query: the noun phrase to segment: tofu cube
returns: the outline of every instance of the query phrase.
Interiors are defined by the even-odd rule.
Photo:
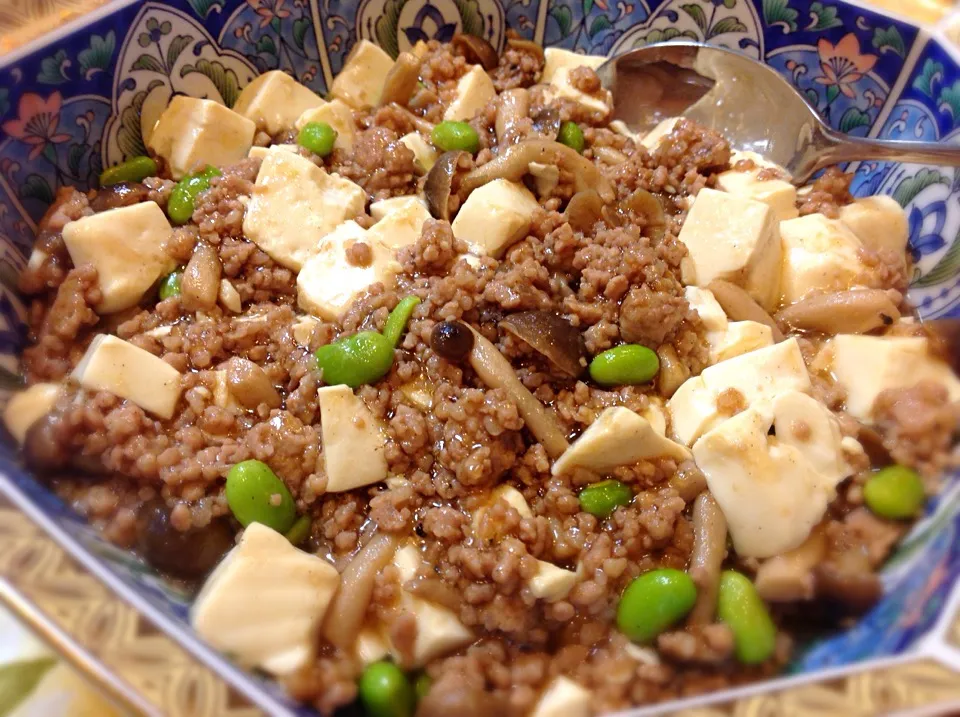
[[[718,174],[716,180],[718,189],[735,195],[765,203],[771,208],[778,222],[799,217],[799,211],[796,205],[797,199],[796,188],[789,182],[782,179],[761,179],[757,177],[765,168],[759,166],[751,170],[744,171],[734,169]]]
[[[584,66],[596,69],[605,62],[608,58],[602,55],[586,55],[567,50],[551,47],[544,50],[544,66],[541,78],[541,83],[552,83],[558,73],[567,72],[578,67]]]
[[[301,315],[293,324],[291,329],[294,339],[299,346],[309,349],[315,328],[320,325],[320,321],[315,317],[308,315]]]
[[[770,402],[779,394],[792,390],[806,392],[811,391],[811,383],[796,337],[735,357],[704,369],[700,376],[691,378],[682,384],[666,405],[671,415],[673,433],[680,443],[691,445],[703,434],[729,418],[718,410],[717,401],[721,394],[729,390],[738,392],[747,407],[759,402]]]
[[[909,233],[908,221],[906,213],[896,200],[886,195],[878,195],[856,199],[853,203],[841,207],[839,219],[857,236],[864,247],[875,250],[889,250],[899,256],[905,254]]]
[[[264,159],[271,151],[280,150],[298,154],[299,146],[295,144],[283,143],[285,144],[276,144],[269,147],[262,147],[256,146],[252,147],[247,154],[248,158],[253,158]]]
[[[370,204],[369,211],[370,215],[374,220],[378,222],[393,212],[408,211],[414,205],[419,204],[421,207],[426,208],[425,200],[420,195],[406,195],[384,199]],[[413,207],[413,211],[418,212],[419,210]]]
[[[728,327],[728,318],[711,290],[693,286],[686,286],[683,295],[692,309],[696,310],[708,334],[715,333],[724,333]]]
[[[334,148],[348,152],[352,150],[356,130],[352,110],[347,104],[337,98],[329,102],[303,112],[296,121],[296,130],[300,130],[307,124],[313,122],[324,122],[337,132]]]
[[[573,680],[561,675],[554,678],[547,687],[534,708],[531,717],[589,717],[593,712],[592,706],[593,698],[591,693]]]
[[[455,236],[468,244],[471,253],[499,258],[510,245],[525,237],[540,207],[532,193],[520,184],[503,179],[496,179],[473,191],[464,202],[452,224],[452,230]]]
[[[623,120],[617,119],[611,121],[609,124],[609,128],[615,132],[630,139],[636,144],[640,144],[643,137],[642,133],[634,132]]]
[[[389,211],[367,231],[368,240],[379,244],[393,250],[412,245],[420,238],[424,222],[431,217],[425,203],[417,198],[411,198],[402,204],[398,204],[388,207]]]
[[[137,305],[160,276],[173,268],[174,264],[164,250],[172,235],[172,229],[164,213],[155,202],[145,202],[98,213],[67,223],[62,230],[64,242],[75,265],[91,264],[97,269],[102,298],[95,308],[100,315],[114,313]]]
[[[794,303],[814,291],[835,292],[848,289],[857,284],[859,277],[868,270],[860,258],[861,243],[855,234],[841,221],[829,219],[822,214],[812,214],[780,223],[783,251],[781,289],[783,306]]]
[[[130,401],[149,413],[163,419],[168,419],[172,417],[181,392],[181,374],[169,364],[145,350],[112,335],[101,334],[96,336],[70,376],[84,388],[93,391],[105,391]]]
[[[414,153],[414,163],[417,170],[420,174],[427,174],[437,160],[438,155],[436,150],[422,135],[417,132],[411,132],[401,137],[399,141]]]
[[[285,72],[280,70],[273,70],[265,73],[256,78],[242,90],[233,107],[234,111],[254,122],[258,128],[271,135],[275,135],[293,129],[298,118],[307,111],[325,105],[324,100],[309,88],[301,84]]]
[[[678,117],[671,117],[661,121],[651,130],[644,135],[640,142],[649,152],[653,152],[665,137],[672,133],[680,118]]]
[[[365,627],[360,630],[356,640],[355,650],[358,660],[365,666],[381,660],[390,655],[390,644],[388,639],[384,634],[382,630],[374,627]]]
[[[324,464],[327,477],[327,492],[340,492],[376,483],[387,478],[387,463],[385,455],[386,436],[379,421],[349,387],[344,385],[324,386],[318,390],[318,403],[320,409]]]
[[[348,105],[356,109],[363,109],[376,106],[379,102],[387,75],[393,67],[394,61],[381,48],[367,40],[363,39],[356,44],[350,53],[342,69],[332,83],[331,92],[332,96],[343,101]]]
[[[698,286],[705,286],[715,279],[722,279],[740,285],[763,307],[769,311],[776,308],[779,295],[779,273],[781,262],[781,246],[776,217],[767,204],[710,189],[702,189],[697,196],[678,237],[687,248],[693,265],[694,283]]]
[[[827,407],[813,397],[797,391],[788,391],[777,396],[773,403],[774,431],[780,442],[796,449],[820,475],[835,485],[854,472],[844,456],[848,453],[859,453],[863,450],[858,441],[852,437],[844,438],[841,431],[839,421]]]
[[[298,303],[302,310],[327,320],[338,320],[360,294],[376,283],[389,284],[401,269],[401,265],[396,261],[393,251],[380,243],[369,241],[367,232],[352,220],[345,222],[323,239],[319,251],[304,264],[297,277]],[[353,265],[347,258],[347,249],[355,242],[366,242],[372,250],[372,262],[366,266]]]
[[[60,397],[64,393],[62,384],[46,383],[37,383],[13,394],[10,398],[3,412],[3,419],[7,429],[19,444],[23,443],[27,433],[31,426],[51,411]]]
[[[726,330],[716,345],[711,344],[711,363],[719,363],[730,359],[774,344],[772,329],[768,326],[755,321],[749,321],[729,322]]]
[[[160,116],[147,144],[148,149],[164,160],[173,179],[179,180],[185,175],[209,165],[219,167],[234,164],[246,156],[252,145],[256,129],[255,123],[249,119],[212,100],[200,99],[179,95],[174,97]]]
[[[886,389],[905,388],[915,385],[923,380],[931,380],[945,386],[951,401],[960,401],[960,381],[947,364],[930,354],[928,341],[925,337],[877,336],[842,334],[829,340],[817,358],[817,363],[828,367],[836,380],[846,391],[845,411],[862,422],[871,423],[873,406],[878,395]]]
[[[533,517],[532,510],[521,492],[512,486],[508,485],[501,485],[492,491],[487,504],[480,507],[474,513],[471,524],[473,529],[477,530],[483,517],[487,510],[497,502],[503,500],[520,514],[522,518],[529,518]]]
[[[602,474],[620,466],[631,465],[645,459],[665,457],[681,460],[691,457],[689,450],[658,433],[647,420],[628,408],[619,406],[605,409],[600,415],[554,463],[551,472],[554,476],[569,472],[576,468],[583,468]]]
[[[299,272],[307,259],[317,253],[322,238],[331,232],[344,221],[361,213],[366,204],[366,193],[357,185],[335,174],[329,174],[304,157],[285,151],[272,149],[263,160],[243,222],[243,233],[281,265]]]
[[[444,120],[453,121],[467,121],[471,119],[497,95],[492,79],[480,65],[474,65],[458,82],[455,96],[444,112]]]
[[[315,654],[318,629],[340,582],[340,576],[334,567],[321,558],[297,549],[282,535],[259,523],[251,523],[244,531],[239,543],[231,550],[205,582],[190,611],[191,624],[201,637],[217,649],[230,655],[246,666],[259,668],[273,675],[288,675],[307,664]],[[273,606],[280,609],[264,609]]]
[[[538,570],[535,576],[530,579],[529,586],[531,592],[536,598],[552,603],[566,598],[577,582],[579,577],[576,572],[560,568],[546,561],[537,560]]]
[[[582,55],[571,51],[554,48],[547,48],[544,54],[545,62],[541,82],[549,84],[551,89],[556,96],[575,101],[583,107],[602,116],[608,115],[612,107],[612,94],[604,89],[594,95],[587,94],[574,86],[570,77],[571,72],[577,68],[585,66],[595,69],[605,62],[608,57],[596,55]]]

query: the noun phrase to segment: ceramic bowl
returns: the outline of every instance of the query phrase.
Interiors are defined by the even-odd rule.
[[[6,392],[19,386],[18,355],[23,346],[24,306],[15,293],[16,279],[30,250],[37,222],[60,186],[93,187],[102,168],[144,152],[140,117],[155,118],[174,92],[211,98],[232,105],[242,87],[259,73],[279,67],[323,95],[355,41],[368,38],[395,55],[422,39],[448,40],[457,32],[477,33],[502,48],[507,28],[545,45],[601,54],[674,38],[689,38],[727,46],[768,63],[792,82],[835,128],[860,136],[953,142],[960,132],[960,54],[937,29],[926,30],[851,2],[788,0],[175,0],[160,3],[119,0],[0,60],[0,387]],[[866,660],[884,660],[911,650],[960,665],[960,655],[945,643],[945,612],[960,569],[960,480],[947,480],[944,492],[899,547],[884,569],[885,598],[848,631],[802,645],[785,679],[815,680]],[[133,555],[111,545],[21,468],[8,442],[0,448],[0,489],[55,537],[80,562],[270,714],[311,714],[293,703],[271,681],[241,671],[205,645],[190,630],[186,618],[190,598]],[[960,314],[960,170],[867,162],[856,167],[853,188],[857,195],[890,194],[908,211],[911,250],[916,263],[910,296],[924,318]]]

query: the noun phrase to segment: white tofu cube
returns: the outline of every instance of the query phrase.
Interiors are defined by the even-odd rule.
[[[586,55],[559,48],[547,48],[544,52],[544,66],[541,78],[541,83],[552,83],[558,73],[584,66],[596,69],[605,62],[608,58],[602,55]]]
[[[926,379],[945,385],[951,401],[960,401],[960,381],[947,364],[930,354],[926,337],[908,337],[855,335],[841,334],[829,340],[817,358],[817,364],[824,365],[831,371],[835,379],[846,391],[845,411],[857,419],[868,423],[872,422],[872,409],[877,396],[886,389],[910,387]]]
[[[148,149],[164,160],[173,178],[178,180],[187,174],[210,165],[220,167],[234,164],[246,156],[252,145],[256,129],[255,123],[247,118],[212,100],[198,99],[179,95],[174,97],[160,116],[147,144]]]
[[[841,432],[839,421],[827,407],[809,395],[794,390],[778,395],[773,404],[775,434],[781,443],[792,446],[804,456],[818,473],[835,484],[854,472],[845,458],[846,452],[859,453],[863,450],[858,441],[851,437],[844,438]]]
[[[13,394],[10,398],[3,412],[3,420],[9,432],[19,444],[23,443],[27,433],[31,426],[51,411],[63,392],[62,384],[46,383],[37,383]]]
[[[561,675],[554,678],[547,687],[534,708],[531,717],[589,717],[593,712],[591,705],[593,698],[591,693],[573,680]]]
[[[352,148],[356,131],[352,108],[338,98],[317,107],[304,111],[296,121],[296,130],[300,130],[307,124],[313,122],[324,122],[337,132],[334,148],[349,152]]]
[[[89,390],[110,392],[137,405],[146,411],[164,419],[171,419],[181,392],[181,375],[177,370],[158,357],[115,336],[102,334],[96,336],[71,375],[82,387]]]
[[[332,83],[331,94],[357,110],[378,106],[387,75],[393,67],[394,62],[387,53],[373,43],[363,39],[358,42],[351,51],[343,67]]]
[[[293,129],[297,120],[304,112],[324,105],[325,101],[312,90],[296,81],[293,77],[280,70],[274,70],[265,73],[256,78],[243,89],[234,105],[233,110],[254,122],[258,128],[271,135],[276,135],[284,131]]]
[[[601,116],[607,116],[612,108],[612,96],[609,90],[602,89],[596,94],[588,94],[575,87],[570,76],[574,69],[584,66],[595,69],[608,58],[601,56],[590,56],[553,48],[545,50],[545,64],[541,82],[549,84],[551,90],[556,96],[568,99]]]
[[[437,159],[438,155],[436,150],[422,135],[417,132],[411,132],[401,137],[399,141],[414,153],[414,163],[416,168],[420,174],[426,174],[433,166]]]
[[[783,406],[780,402],[788,393],[771,402],[757,403],[703,435],[692,447],[695,461],[706,477],[711,492],[723,511],[737,554],[744,557],[766,558],[792,549],[803,543],[813,527],[821,521],[841,477],[823,474],[798,446],[799,440],[782,440],[781,431],[791,435],[796,410],[788,410],[777,420]],[[842,461],[838,439],[834,445],[838,459]],[[813,399],[800,393],[799,401]],[[771,427],[776,427],[776,435],[769,435]]]
[[[621,406],[606,408],[600,415],[554,463],[551,471],[553,475],[560,475],[576,468],[584,468],[599,473],[604,473],[620,466],[633,464],[645,459],[665,457],[683,460],[690,457],[689,450],[658,433],[646,419],[627,408]]]
[[[678,117],[671,117],[661,121],[652,129],[644,135],[640,142],[649,152],[653,152],[665,137],[672,133],[680,118]]]
[[[298,316],[291,329],[294,339],[300,347],[309,348],[314,330],[320,323],[317,318],[309,315]]]
[[[497,95],[492,79],[480,65],[474,65],[458,82],[455,95],[444,112],[444,120],[453,121],[467,121],[471,119],[491,100]]]
[[[632,140],[636,144],[640,144],[643,137],[643,135],[630,129],[628,125],[623,120],[618,119],[610,121],[609,128],[615,132]]]
[[[759,179],[758,175],[764,170],[763,166],[746,171],[732,169],[717,175],[716,180],[718,189],[735,195],[765,203],[770,207],[778,221],[793,219],[800,215],[796,205],[797,199],[796,188],[789,182],[782,179]]]
[[[692,445],[701,435],[729,418],[718,411],[717,400],[723,392],[732,389],[740,394],[746,406],[751,406],[759,402],[770,402],[779,394],[792,390],[806,392],[811,391],[811,383],[796,337],[735,357],[704,369],[700,376],[689,378],[666,404],[671,416],[673,433],[681,443]]]
[[[454,235],[468,244],[470,253],[500,257],[510,245],[525,237],[540,207],[532,193],[520,184],[503,179],[496,179],[473,191],[464,202],[452,224]]]
[[[814,291],[835,292],[848,289],[857,284],[859,277],[868,270],[858,255],[862,245],[854,233],[838,220],[832,220],[821,214],[812,214],[780,223],[783,251],[781,289],[783,306],[792,304]]]
[[[765,169],[775,169],[782,173],[785,179],[791,176],[783,167],[773,162],[768,160],[758,153],[753,151],[745,150],[731,150],[730,166],[736,166],[740,161],[747,160],[752,161],[758,168]]]
[[[109,210],[68,222],[62,230],[64,242],[75,265],[91,264],[96,269],[103,300],[95,307],[99,314],[110,314],[135,306],[161,275],[171,270],[175,265],[163,250],[172,235],[172,229],[164,213],[155,202],[144,202],[139,204]]]
[[[726,331],[728,326],[728,318],[717,300],[710,290],[694,286],[686,286],[683,295],[692,309],[696,310],[705,328],[708,333],[722,333]]]
[[[255,158],[264,159],[272,150],[280,150],[298,154],[299,145],[295,144],[283,143],[285,144],[276,144],[269,147],[262,147],[256,146],[252,147],[247,154],[248,158]]]
[[[529,174],[533,177],[537,196],[542,198],[550,193],[559,185],[560,173],[559,167],[555,165],[536,162],[530,162],[528,165]]]
[[[367,231],[368,240],[375,242],[394,250],[413,244],[420,238],[424,222],[431,217],[425,203],[417,198],[411,198],[402,204],[398,204],[388,207],[389,211]]]
[[[711,344],[711,363],[719,363],[730,359],[774,344],[772,329],[767,325],[752,321],[741,321],[737,322],[729,322],[726,330],[715,345]]]
[[[297,549],[282,535],[259,523],[252,523],[245,529],[238,545],[231,550],[205,582],[190,611],[191,625],[203,638],[217,649],[230,655],[246,666],[257,667],[273,675],[288,675],[310,662],[315,653],[318,629],[340,582],[340,576],[334,567],[321,558]]]
[[[363,627],[357,636],[355,648],[357,659],[365,666],[381,660],[390,655],[390,642],[381,629],[373,627]]]
[[[352,220],[345,222],[323,239],[319,251],[304,264],[297,277],[298,303],[301,309],[327,320],[338,320],[360,294],[376,283],[389,284],[401,269],[401,265],[396,261],[393,251],[380,243],[369,241],[367,232]],[[346,250],[357,241],[367,243],[372,251],[372,262],[366,266],[357,266],[348,261]]]
[[[709,189],[702,189],[697,196],[678,237],[687,247],[693,265],[694,283],[699,286],[705,286],[715,279],[723,279],[742,286],[760,305],[769,311],[776,307],[779,296],[779,271],[781,263],[781,245],[776,218],[772,210],[764,203]]]
[[[529,587],[532,595],[547,602],[555,602],[565,599],[576,584],[579,577],[576,572],[560,568],[546,561],[537,560],[538,572],[529,580]]]
[[[903,255],[906,251],[909,233],[908,221],[906,213],[896,200],[886,195],[878,195],[858,199],[840,209],[840,219],[857,237],[865,247],[875,250],[885,249],[894,252],[898,255]]]
[[[474,530],[478,528],[483,516],[490,507],[500,500],[504,501],[518,512],[522,518],[529,518],[533,517],[532,510],[521,492],[512,486],[508,485],[501,485],[492,491],[487,504],[482,506],[475,511],[471,523]]]
[[[390,198],[371,203],[369,210],[370,215],[374,220],[378,222],[386,217],[390,213],[409,210],[412,205],[418,204],[426,209],[426,202],[420,195],[404,195]],[[413,211],[419,211],[414,206]]]
[[[361,213],[366,204],[366,193],[357,185],[335,174],[329,174],[304,157],[281,150],[271,150],[263,161],[243,222],[243,233],[280,264],[296,271],[300,270],[308,258],[317,253],[321,239],[335,229],[340,223]]]
[[[387,463],[385,455],[386,435],[379,421],[349,387],[344,385],[324,386],[318,390],[325,471],[327,476],[327,492],[340,492],[376,483],[387,478]]]

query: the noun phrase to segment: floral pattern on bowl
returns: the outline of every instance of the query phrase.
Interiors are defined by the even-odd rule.
[[[91,188],[102,168],[143,152],[140,123],[155,117],[175,92],[207,97],[231,105],[244,85],[264,70],[283,69],[323,95],[357,39],[371,39],[395,55],[422,39],[448,40],[456,31],[477,34],[502,48],[508,28],[545,45],[603,54],[675,38],[706,40],[764,60],[791,81],[835,128],[862,136],[956,142],[960,132],[960,64],[938,38],[907,23],[848,3],[799,0],[354,0],[170,0],[166,2],[118,1],[0,62],[0,393],[16,388],[25,309],[15,293],[16,275],[23,268],[37,222],[60,186]],[[934,629],[960,573],[960,482],[954,479],[894,555],[883,573],[888,595],[874,610],[849,631],[804,644],[791,668],[797,679],[816,679],[817,671],[917,650],[960,657]],[[273,683],[242,672],[201,643],[188,629],[186,615],[191,596],[160,578],[139,559],[106,543],[76,514],[23,472],[10,445],[0,447],[0,488],[102,579],[272,714],[311,713],[292,704]],[[907,211],[916,269],[910,295],[924,317],[960,315],[960,170],[872,162],[853,166],[855,194],[891,194]]]

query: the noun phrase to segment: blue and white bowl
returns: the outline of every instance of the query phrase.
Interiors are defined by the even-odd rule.
[[[763,60],[787,77],[835,128],[858,136],[954,142],[960,131],[960,53],[937,29],[927,30],[852,2],[789,0],[174,0],[161,2],[117,0],[0,60],[0,391],[19,386],[18,355],[23,346],[25,308],[16,294],[16,277],[29,253],[37,222],[60,186],[93,187],[102,168],[143,153],[140,115],[155,116],[174,92],[206,97],[231,105],[244,85],[261,72],[281,68],[323,95],[357,39],[371,39],[394,55],[422,39],[448,40],[457,32],[477,33],[502,48],[508,27],[539,43],[595,54],[613,53],[639,45],[678,38],[710,41]],[[894,657],[910,651],[960,666],[960,653],[944,640],[949,607],[960,603],[957,579],[960,569],[960,481],[954,476],[922,522],[906,537],[884,570],[885,598],[850,630],[801,647],[786,680],[815,680],[865,661]],[[70,553],[174,638],[271,714],[311,714],[290,701],[275,684],[240,670],[198,640],[187,624],[188,597],[134,556],[109,544],[20,467],[12,445],[0,445],[0,489],[55,537]],[[855,165],[854,194],[891,194],[907,211],[915,267],[910,296],[924,318],[960,315],[960,170],[871,162]]]

